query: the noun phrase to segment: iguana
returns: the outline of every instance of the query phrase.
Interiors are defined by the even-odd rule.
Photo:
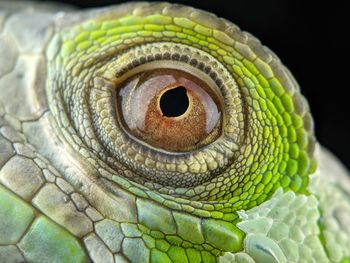
[[[78,10],[56,4],[8,1],[0,3],[0,263],[19,262],[244,262],[350,262],[350,181],[346,170],[335,157],[317,143],[314,136],[312,119],[307,102],[301,94],[297,83],[275,54],[265,47],[255,38],[232,23],[207,12],[176,4],[136,2],[96,9]]]

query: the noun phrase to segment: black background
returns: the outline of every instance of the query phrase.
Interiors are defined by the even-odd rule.
[[[212,12],[237,24],[240,28],[253,34],[278,55],[282,61],[291,71],[301,86],[302,93],[308,98],[315,121],[316,134],[319,142],[330,149],[350,168],[350,155],[349,151],[350,143],[349,114],[350,98],[346,93],[350,89],[349,68],[350,60],[345,58],[349,45],[346,35],[350,33],[348,27],[350,14],[345,6],[345,1],[314,1],[314,5],[307,1],[277,0],[273,1],[263,0],[233,0],[229,1],[201,0],[178,0],[169,2],[175,2],[189,5]],[[110,0],[91,0],[79,1],[67,0],[63,2],[83,7],[94,7],[120,3],[126,1]]]

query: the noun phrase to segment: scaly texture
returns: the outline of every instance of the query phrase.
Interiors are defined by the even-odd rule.
[[[347,173],[329,153],[320,148],[314,157],[315,143],[312,120],[307,104],[292,76],[275,55],[253,37],[230,22],[194,8],[164,3],[133,3],[93,10],[58,12],[42,4],[6,3],[0,2],[0,222],[0,262],[292,262],[347,262],[350,257],[350,185]],[[202,147],[179,154],[159,149],[133,137],[124,126],[116,97],[118,85],[136,73],[158,68],[182,70],[206,82],[220,100],[222,108],[222,134]]]

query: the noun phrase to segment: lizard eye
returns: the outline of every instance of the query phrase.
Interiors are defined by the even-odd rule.
[[[119,85],[118,96],[118,111],[122,118],[125,126],[131,134],[140,139],[153,146],[172,151],[185,151],[192,150],[209,143],[215,139],[220,135],[221,127],[221,108],[218,98],[207,84],[196,77],[183,71],[172,69],[155,69],[136,74]]]
[[[244,138],[244,122],[242,98],[234,79],[227,69],[217,60],[201,50],[186,45],[165,42],[161,43],[147,43],[123,50],[96,69],[86,89],[94,127],[98,139],[113,158],[138,173],[142,170],[141,179],[167,185],[181,187],[200,184],[214,177],[227,167],[237,153],[238,146]],[[98,155],[101,151],[97,150]]]

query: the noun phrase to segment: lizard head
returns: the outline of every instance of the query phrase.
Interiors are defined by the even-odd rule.
[[[272,224],[269,220],[253,222],[257,207],[274,207],[279,202],[297,198],[295,194],[306,194],[310,175],[315,169],[313,123],[307,103],[293,77],[274,54],[250,34],[242,31],[233,23],[209,13],[186,6],[164,3],[144,3],[126,4],[93,10],[64,12],[46,16],[45,46],[39,50],[41,71],[36,71],[31,107],[43,109],[39,117],[24,124],[23,131],[40,154],[47,158],[60,177],[88,202],[98,215],[93,222],[82,212],[75,218],[66,211],[59,212],[58,206],[45,206],[46,201],[56,199],[53,183],[45,182],[33,199],[36,207],[83,242],[91,258],[97,257],[96,245],[115,255],[115,260],[122,259],[134,262],[213,262],[228,257],[239,262],[283,262],[285,257],[277,243],[261,234]],[[76,199],[70,192],[68,198],[77,206]],[[251,231],[258,234],[248,236]]]

